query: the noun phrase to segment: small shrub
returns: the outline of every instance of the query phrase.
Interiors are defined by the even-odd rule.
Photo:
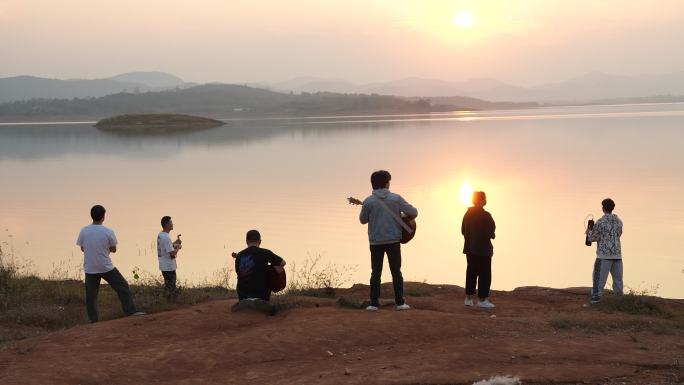
[[[667,318],[673,316],[671,314],[656,303],[653,297],[643,294],[630,292],[630,293],[620,296],[608,297],[603,300],[597,308],[606,311],[615,311],[638,315],[647,315]]]
[[[426,283],[409,282],[405,284],[404,293],[406,296],[417,297],[428,297],[432,295],[425,286]]]
[[[557,330],[569,330],[580,327],[576,322],[566,319],[553,319],[549,321],[549,323],[551,327]]]
[[[352,275],[356,268],[348,266],[340,266],[330,263],[323,265],[321,262],[322,255],[318,255],[314,257],[309,256],[300,267],[293,263],[288,278],[287,294],[321,297],[335,297],[335,289],[340,287],[350,281]]]
[[[345,296],[341,296],[336,302],[338,306],[355,309],[361,309],[362,307],[362,301],[360,301],[354,298]]]
[[[21,325],[40,327],[49,330],[55,330],[72,325],[71,315],[67,312],[65,307],[56,305],[48,306],[40,304],[27,304],[11,310],[7,313],[7,318]]]

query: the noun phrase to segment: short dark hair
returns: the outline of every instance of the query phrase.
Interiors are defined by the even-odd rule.
[[[171,217],[169,216],[163,216],[161,219],[161,224],[162,228],[165,228],[167,224],[171,221]]]
[[[605,212],[612,213],[615,207],[615,203],[612,199],[608,198],[606,198],[601,202],[602,206],[602,207]]]
[[[255,230],[249,230],[246,234],[246,241],[260,241],[261,239],[261,237],[259,231]]]
[[[90,213],[92,220],[98,222],[103,220],[105,215],[106,210],[103,206],[99,205],[96,205],[91,208]]]
[[[472,195],[472,203],[474,204],[478,202],[486,201],[487,199],[485,192],[481,191],[474,191]]]
[[[391,179],[391,175],[388,171],[384,170],[379,170],[374,172],[373,172],[370,179],[373,189],[378,189],[385,188],[387,184]]]

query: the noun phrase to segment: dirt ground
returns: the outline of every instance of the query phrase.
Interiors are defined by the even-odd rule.
[[[339,305],[334,298],[278,297],[274,300],[282,309],[272,316],[254,311],[231,312],[232,300],[213,301],[189,308],[86,325],[0,345],[0,384],[42,385],[53,384],[407,384],[468,384],[498,375],[516,376],[525,384],[665,384],[684,383],[684,300],[652,299],[670,315],[634,315],[586,306],[588,289],[552,289],[533,287],[493,293],[494,311],[463,307],[463,289],[459,287],[406,283],[407,301],[414,309],[399,313],[390,303],[374,313]],[[352,288],[338,291],[336,296],[361,301],[368,296],[368,286],[356,285]],[[382,298],[392,298],[391,285],[384,284]]]

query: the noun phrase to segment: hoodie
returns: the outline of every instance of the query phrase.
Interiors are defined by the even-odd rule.
[[[620,239],[623,229],[623,224],[616,214],[606,213],[596,222],[592,230],[588,230],[587,235],[589,240],[593,242],[597,242],[597,259],[622,259],[621,252],[621,243]]]
[[[411,217],[416,217],[418,214],[418,210],[408,203],[404,198],[397,194],[390,192],[387,188],[373,190],[372,195],[366,198],[363,203],[359,219],[362,224],[368,224],[368,234],[370,245],[388,244],[400,242],[402,235],[402,227],[395,219],[382,205],[378,200],[383,200],[388,207],[399,215],[403,213]]]

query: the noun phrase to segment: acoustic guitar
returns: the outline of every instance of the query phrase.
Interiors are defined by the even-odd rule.
[[[405,244],[411,241],[414,237],[416,233],[417,227],[416,223],[415,218],[409,217],[402,213],[401,212],[401,217],[395,215],[395,220],[401,220],[400,224],[402,228],[402,237],[400,243]],[[349,204],[357,205],[361,205],[364,203],[360,200],[352,197],[347,198]]]
[[[283,266],[267,265],[266,268],[266,276],[270,290],[275,293],[279,292],[285,289],[287,285],[287,281],[285,268]],[[237,253],[233,252],[231,254],[232,258],[237,258]]]

